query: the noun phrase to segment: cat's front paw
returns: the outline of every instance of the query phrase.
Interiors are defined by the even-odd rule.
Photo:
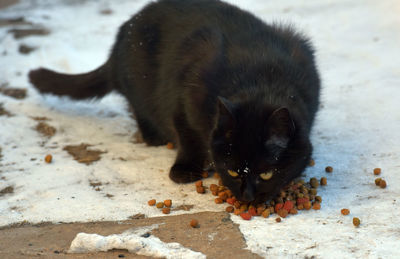
[[[196,181],[200,179],[202,179],[202,172],[195,166],[188,164],[174,164],[170,171],[169,176],[171,180],[177,183],[188,183]]]

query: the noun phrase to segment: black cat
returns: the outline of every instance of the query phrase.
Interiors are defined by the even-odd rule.
[[[178,146],[177,158],[170,171],[170,178],[177,183],[186,183],[200,179],[206,161],[211,161],[221,176],[223,182],[239,200],[261,202],[270,198],[289,182],[300,175],[310,160],[312,148],[309,138],[310,131],[319,103],[320,82],[313,55],[313,51],[308,40],[288,27],[266,24],[246,11],[217,0],[160,0],[149,4],[121,27],[108,61],[98,69],[88,73],[76,75],[61,74],[43,68],[29,72],[30,80],[40,92],[81,99],[103,96],[115,89],[126,97],[133,108],[144,141],[149,145],[163,145],[170,141]]]

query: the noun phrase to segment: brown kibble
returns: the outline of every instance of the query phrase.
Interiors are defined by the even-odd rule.
[[[380,185],[380,181],[383,180],[381,178],[377,178],[375,179],[375,183],[378,187]]]
[[[309,163],[309,166],[314,166],[315,164],[315,162],[312,158]]]
[[[219,191],[215,190],[213,192],[212,190],[212,195],[217,196],[218,196],[218,192]]]
[[[159,208],[163,208],[164,207],[164,203],[162,202],[158,202],[157,204],[156,202],[156,207]]]
[[[281,218],[279,217],[278,217],[274,220],[279,223],[280,221],[281,223]]]
[[[297,209],[293,208],[291,209],[290,209],[289,213],[293,215],[297,214],[298,213]]]
[[[227,207],[226,208],[226,212],[231,213],[234,211],[234,207],[233,206],[229,206]]]
[[[222,204],[223,202],[223,200],[222,199],[218,197],[219,198],[215,198],[215,203],[218,204]]]
[[[209,188],[211,191],[217,191],[218,190],[218,186],[215,184],[211,184]]]
[[[316,196],[315,198],[315,202],[316,201],[320,203],[322,202],[322,197],[320,196]]]
[[[315,202],[312,207],[314,210],[320,210],[321,206],[319,202]]]
[[[234,212],[235,215],[239,215],[243,212],[239,209],[235,209]]]
[[[45,156],[45,162],[47,163],[51,163],[52,161],[52,155],[49,154]]]
[[[203,184],[202,180],[199,180],[195,182],[195,186],[198,187],[202,187],[203,185]]]
[[[166,207],[162,209],[162,213],[165,214],[170,214],[170,208],[168,207]]]
[[[172,142],[168,142],[166,147],[169,149],[173,149],[174,147],[174,146]]]
[[[222,180],[220,180],[222,179],[218,180],[218,184],[219,186],[223,186]]]
[[[310,179],[310,184],[312,188],[318,188],[319,184],[318,180],[314,177]]]
[[[288,211],[285,209],[282,209],[278,210],[277,214],[281,217],[284,218],[288,215]]]
[[[344,215],[348,215],[350,212],[350,210],[345,208],[341,210],[341,214]]]
[[[156,204],[156,200],[154,199],[152,199],[148,201],[148,205],[150,206],[154,206]]]
[[[265,209],[262,213],[261,215],[265,218],[269,217],[269,216],[271,213],[269,209]]]
[[[199,220],[193,219],[190,221],[190,226],[193,228],[197,228],[199,226],[198,221]]]
[[[373,171],[374,175],[380,175],[381,173],[381,168],[375,168]]]
[[[323,186],[327,185],[327,178],[325,177],[323,177],[320,179],[320,183],[322,187]]]
[[[257,207],[256,212],[258,216],[262,215],[263,211],[264,213],[265,208],[263,207]]]
[[[386,188],[387,185],[385,180],[382,179],[379,183],[379,187],[382,188]]]
[[[326,172],[328,173],[332,173],[333,171],[333,167],[329,166],[328,165],[325,169]]]
[[[241,205],[242,204],[238,201],[235,201],[234,203],[234,207],[237,209],[239,209]]]
[[[196,189],[197,193],[203,194],[204,192],[205,194],[205,188],[202,186],[197,186]]]
[[[298,206],[297,204],[297,209],[299,210],[303,210],[304,209],[304,205],[303,204],[299,204]]]
[[[172,205],[172,200],[170,199],[168,199],[164,201],[164,205],[167,207],[171,207]]]
[[[357,227],[360,225],[360,219],[356,217],[354,217],[353,220],[353,225]]]
[[[223,201],[227,201],[226,200],[228,197],[227,193],[223,191],[218,193],[219,199],[220,197]]]
[[[202,178],[208,178],[209,176],[208,172],[207,171],[203,171],[205,172],[202,172]]]

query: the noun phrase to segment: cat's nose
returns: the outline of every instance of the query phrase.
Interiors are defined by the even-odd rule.
[[[254,200],[255,198],[255,193],[253,189],[251,188],[246,188],[242,194],[242,197],[243,201],[249,202]]]

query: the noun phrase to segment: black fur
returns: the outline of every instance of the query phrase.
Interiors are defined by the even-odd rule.
[[[299,176],[309,161],[312,150],[309,135],[318,106],[320,82],[309,41],[289,27],[266,24],[249,13],[226,3],[214,0],[161,0],[149,4],[121,27],[108,62],[100,68],[90,73],[75,76],[63,75],[43,69],[33,71],[29,74],[32,83],[43,93],[52,93],[58,95],[68,95],[77,99],[102,96],[114,88],[126,97],[132,106],[144,141],[150,145],[163,145],[170,141],[178,146],[177,158],[170,172],[170,177],[174,182],[183,183],[199,180],[206,160],[211,161],[221,176],[224,184],[229,187],[239,200],[264,202],[295,177]],[[269,172],[273,175],[270,180],[263,180],[259,174]],[[239,175],[233,178],[227,171],[235,172]]]

